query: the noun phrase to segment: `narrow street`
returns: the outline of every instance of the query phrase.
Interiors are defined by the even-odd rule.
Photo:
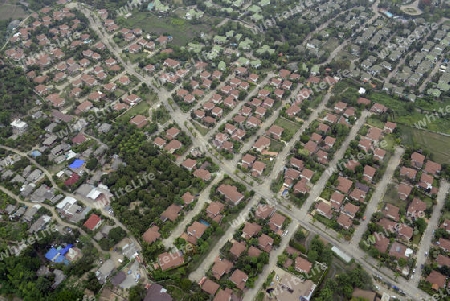
[[[208,187],[201,192],[194,209],[190,211],[185,215],[183,219],[171,233],[171,234],[168,238],[163,240],[163,245],[167,248],[173,247],[173,244],[176,238],[180,237],[184,232],[186,227],[191,223],[193,218],[200,213],[203,208],[205,204],[210,203],[209,195],[212,187],[220,182],[223,178],[224,174],[219,172],[216,177],[208,186]]]
[[[225,245],[225,243],[232,239],[234,233],[248,217],[251,208],[259,203],[260,197],[255,196],[250,199],[244,209],[240,212],[238,217],[235,219],[243,222],[238,223],[231,223],[229,227],[219,241],[215,244],[213,248],[206,257],[200,266],[193,272],[189,276],[189,280],[197,282],[204,276],[214,262],[217,257],[220,253],[220,249]]]
[[[425,263],[427,259],[426,252],[428,252],[432,244],[432,241],[434,237],[434,230],[438,229],[440,216],[445,204],[445,199],[447,194],[450,193],[450,183],[444,180],[440,181],[440,188],[437,197],[437,205],[434,207],[432,215],[428,222],[427,228],[423,234],[419,247],[416,258],[417,262],[416,268],[416,272],[413,279],[409,281],[413,286],[418,286],[422,274],[422,270],[421,265]]]
[[[368,204],[365,213],[366,218],[362,221],[353,234],[352,238],[350,243],[356,246],[358,245],[370,221],[372,216],[377,210],[378,205],[383,199],[385,193],[389,184],[392,183],[392,178],[397,167],[401,163],[401,158],[404,152],[404,148],[396,147],[394,155],[390,159],[387,165],[387,168],[381,180],[377,185],[375,191],[372,195],[372,199],[368,200]]]

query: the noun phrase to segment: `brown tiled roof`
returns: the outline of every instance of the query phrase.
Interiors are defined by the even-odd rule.
[[[402,258],[406,259],[408,258],[405,254],[405,252],[407,248],[406,246],[400,243],[396,242],[394,242],[391,247],[390,252],[389,250],[389,255],[392,256],[396,257],[397,259]]]
[[[388,238],[385,237],[380,235],[379,237],[377,236],[375,236],[376,240],[374,247],[379,251],[382,253],[386,253],[387,250],[390,242]]]
[[[415,178],[417,174],[417,170],[403,166],[402,166],[400,170],[400,176],[404,176],[410,179],[415,179]]]
[[[217,291],[220,287],[220,285],[211,280],[207,279],[203,284],[202,286],[202,290],[213,296],[214,296]]]
[[[415,215],[414,217],[416,218],[420,217],[419,214],[422,214],[418,212],[423,212],[426,210],[427,206],[427,204],[419,199],[420,198],[415,197],[408,207],[407,213],[410,215]]]
[[[228,288],[224,290],[220,289],[217,293],[213,301],[230,301],[232,295],[232,291]]]
[[[342,213],[341,212],[337,220],[337,222],[338,224],[346,229],[347,229],[352,226],[353,223],[351,218],[348,216]]]
[[[275,210],[275,208],[265,204],[261,204],[256,208],[255,215],[258,218],[265,219],[272,215]]]
[[[161,215],[161,217],[165,219],[166,218],[174,222],[178,216],[178,215],[182,208],[180,206],[173,204],[172,203]]]
[[[182,265],[184,262],[184,256],[180,253],[182,252],[174,253],[164,252],[158,256],[158,262],[160,266],[163,271]]]
[[[425,158],[425,156],[416,152],[414,152],[411,156],[411,160],[412,160],[415,165],[416,163],[416,167],[421,167],[423,165]]]
[[[343,177],[339,177],[338,180],[338,185],[337,189],[343,193],[346,194],[348,193],[353,184],[353,182],[352,181],[348,179]]]
[[[346,203],[342,210],[342,211],[347,214],[353,217],[359,211],[360,207],[358,206],[356,206],[351,203]]]
[[[307,274],[309,273],[312,267],[312,263],[300,256],[295,259],[295,269],[301,272],[305,272]]]
[[[230,271],[233,267],[233,263],[232,263],[226,259],[221,259],[223,260],[216,260],[213,266],[212,267],[212,272],[214,277],[218,280],[225,274],[230,272]]]
[[[245,243],[238,242],[234,242],[231,248],[230,249],[230,253],[236,257],[239,257],[246,249],[246,247]]]
[[[252,257],[256,257],[261,256],[259,255],[263,252],[257,248],[253,246],[251,246],[248,250],[248,256]]]
[[[257,235],[258,232],[261,231],[261,226],[255,223],[246,222],[244,227],[242,231],[243,231],[243,234],[247,237],[245,238],[249,238]]]
[[[142,236],[143,240],[150,244],[151,243],[155,242],[159,237],[160,239],[159,227],[157,226],[151,226]]]
[[[436,260],[436,261],[439,267],[440,266],[445,266],[450,267],[450,257],[443,255],[439,254]]]
[[[237,187],[236,187],[232,185],[221,184],[218,189],[218,192],[224,195],[225,195],[225,197],[235,205],[241,201],[244,197],[241,193],[238,192]]]
[[[430,160],[428,160],[425,165],[424,171],[428,173],[434,175],[438,174],[441,170],[441,164],[439,164]]]
[[[440,238],[438,242],[440,247],[443,249],[447,251],[450,251],[450,240],[446,239]]]
[[[187,232],[189,236],[190,235],[198,239],[202,236],[208,227],[205,225],[199,222],[195,221],[192,225],[187,228]]]
[[[183,194],[182,198],[185,204],[189,204],[193,202],[195,198],[190,192],[187,192]]]
[[[385,207],[384,206],[383,212],[385,216],[390,218],[394,220],[395,221],[399,221],[400,217],[399,212],[400,209],[398,207],[388,203]]]
[[[413,228],[405,224],[402,224],[398,231],[399,236],[407,240],[410,240],[412,237],[414,232]]]
[[[404,200],[408,197],[411,192],[413,187],[410,185],[404,183],[400,183],[398,187],[398,191],[400,199]]]
[[[323,213],[327,218],[331,218],[332,217],[332,213],[331,206],[324,202],[319,202],[316,206],[316,210],[322,212],[318,214],[322,214]]]
[[[440,273],[438,272],[433,270],[428,276],[426,279],[426,281],[432,284],[432,288],[436,290],[440,289],[445,288],[446,281],[446,277]]]
[[[245,288],[245,284],[248,279],[248,277],[245,273],[238,269],[236,269],[233,273],[229,280],[235,284],[238,288],[242,290]]]

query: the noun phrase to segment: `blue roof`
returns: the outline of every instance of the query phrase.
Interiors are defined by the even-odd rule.
[[[55,248],[51,248],[45,255],[45,256],[48,260],[52,261],[54,257],[58,254],[58,252]]]
[[[37,157],[41,156],[41,152],[37,151],[39,150],[35,150],[31,152],[32,157]]]
[[[69,250],[69,249],[73,247],[73,246],[74,245],[70,244],[68,245],[64,248],[64,249],[60,251],[60,254],[64,256]]]
[[[85,161],[80,159],[76,159],[70,166],[69,164],[69,168],[76,169],[80,168],[83,165]]]

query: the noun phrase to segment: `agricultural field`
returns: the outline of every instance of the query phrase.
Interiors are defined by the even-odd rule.
[[[402,143],[407,146],[418,148],[421,148],[430,152],[433,154],[433,160],[439,163],[444,164],[450,164],[450,150],[448,146],[450,145],[450,137],[427,131],[421,130],[408,126],[400,125]]]
[[[185,45],[202,32],[208,33],[211,29],[211,27],[204,24],[193,25],[181,18],[165,17],[160,17],[148,12],[140,12],[133,14],[132,18],[125,19],[122,25],[132,28],[142,28],[146,32],[153,32],[159,34],[167,33],[173,36],[173,44],[180,46]]]
[[[0,20],[18,19],[22,19],[23,18],[27,15],[21,5],[15,4],[19,2],[18,1],[10,0],[4,0],[0,1]]]

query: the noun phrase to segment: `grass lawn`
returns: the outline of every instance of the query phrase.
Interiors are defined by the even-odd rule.
[[[124,20],[124,26],[130,28],[142,28],[147,33],[153,32],[159,34],[167,33],[173,37],[173,42],[175,45],[184,46],[187,42],[191,41],[193,37],[198,36],[202,32],[210,32],[212,28],[205,25],[206,24],[193,25],[183,19],[168,17],[160,18],[149,12],[137,12],[130,18]]]
[[[143,101],[129,109],[128,111],[121,116],[120,115],[119,120],[127,121],[131,118],[136,115],[141,115],[148,116],[148,113],[150,106],[147,102]]]
[[[450,211],[444,211],[444,212],[441,217],[441,219],[444,219],[442,220],[446,219],[450,219]]]
[[[286,141],[287,141],[291,140],[294,135],[300,127],[301,126],[296,123],[283,118],[279,118],[273,123],[283,128],[284,130],[282,135],[282,139]]]
[[[285,145],[283,142],[277,140],[271,139],[271,141],[269,149],[270,152],[280,152],[284,149]]]
[[[372,93],[367,97],[374,102],[378,102],[385,105],[393,110],[395,113],[392,121],[400,124],[412,126],[420,120],[427,120],[426,115],[416,110],[408,111],[408,107],[412,103],[403,101],[382,93]],[[450,134],[450,119],[442,118],[437,117],[436,120],[430,119],[425,128],[431,131],[440,132]],[[428,102],[421,99],[417,99],[412,108],[419,108],[425,111],[439,110],[439,108],[445,108],[449,103],[448,101],[444,102]]]
[[[13,1],[3,1],[0,5],[0,20],[7,20],[12,17],[12,20],[17,19],[21,19],[25,17],[26,13],[20,5],[15,5]]]
[[[384,123],[377,118],[371,117],[370,116],[367,120],[367,122],[369,125],[377,127],[381,129],[384,129]]]
[[[384,201],[387,203],[389,203],[398,207],[402,209],[402,208],[405,209],[406,207],[406,202],[401,200],[400,199],[398,196],[397,189],[395,185],[393,184],[389,184],[386,192],[384,196]]]
[[[421,235],[414,235],[412,240],[413,244],[417,245],[419,244],[421,239]]]
[[[191,122],[192,124],[199,133],[203,136],[204,136],[208,133],[210,129],[207,128],[197,122],[197,121],[194,120]]]
[[[450,163],[450,148],[448,147],[450,144],[450,138],[439,134],[425,131],[414,128],[408,126],[400,125],[400,129],[402,134],[402,143],[408,146],[414,147],[421,148],[430,152],[433,154],[433,160],[437,162],[442,164],[446,164]]]
[[[149,53],[143,52],[134,54],[127,53],[126,57],[130,59],[130,60],[133,64],[140,61],[140,60],[149,56]]]

